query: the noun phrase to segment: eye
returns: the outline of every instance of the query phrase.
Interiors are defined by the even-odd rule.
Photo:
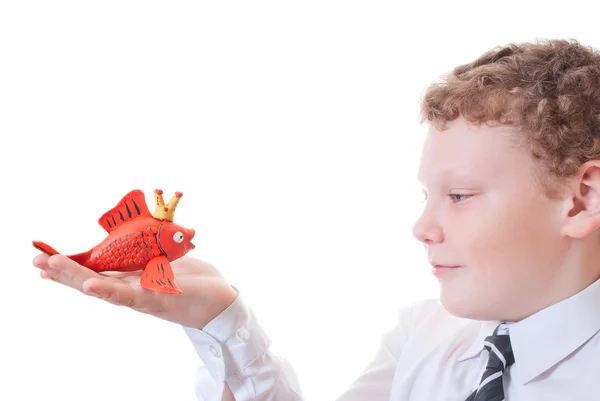
[[[183,241],[184,237],[182,233],[180,232],[176,232],[173,237],[173,240],[177,243],[181,243]]]
[[[450,197],[452,201],[456,203],[467,199],[471,196],[473,196],[470,194],[450,194],[449,197]]]

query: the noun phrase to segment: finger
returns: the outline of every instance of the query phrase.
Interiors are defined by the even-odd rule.
[[[139,278],[141,276],[141,272],[139,271],[126,272],[114,271],[107,271],[100,273],[100,274],[107,277],[111,277],[121,279],[128,277],[135,277]]]
[[[55,281],[80,291],[82,291],[82,286],[85,281],[91,278],[106,279],[97,273],[86,267],[82,266],[74,261],[63,255],[53,255],[48,260],[48,265],[47,272]]]
[[[87,280],[83,283],[82,289],[84,293],[101,298],[113,304],[121,306],[134,307],[136,306],[134,288],[130,285],[122,281],[92,278]]]
[[[40,277],[46,279],[48,279],[52,277],[44,270],[40,270]]]
[[[50,256],[44,253],[36,255],[33,260],[33,264],[35,267],[42,268],[47,268],[48,266],[48,260]]]

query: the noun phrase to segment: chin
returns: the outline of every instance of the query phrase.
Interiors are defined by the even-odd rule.
[[[482,302],[482,297],[475,294],[471,294],[467,291],[454,291],[445,289],[441,289],[440,302],[447,312],[457,317],[476,320],[489,320],[489,310],[486,306],[485,302]]]

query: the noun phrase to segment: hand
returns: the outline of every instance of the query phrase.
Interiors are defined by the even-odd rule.
[[[139,281],[143,270],[132,272],[109,272],[97,273],[75,262],[63,255],[50,256],[41,253],[34,258],[33,265],[41,269],[40,276],[73,288],[87,295],[95,296],[116,305],[125,306],[137,311],[155,316],[159,318],[186,326],[201,329],[209,322],[227,308],[237,298],[237,292],[226,281],[216,268],[205,262],[189,257],[183,257],[171,263],[177,284],[184,293],[179,295],[167,294],[148,290],[140,286]]]

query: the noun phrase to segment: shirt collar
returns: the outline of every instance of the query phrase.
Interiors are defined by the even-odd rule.
[[[555,365],[579,347],[600,330],[600,279],[593,283],[578,293],[564,300],[550,306],[518,322],[512,323],[508,326],[515,362],[511,369],[511,379],[518,381],[523,384],[533,379]],[[480,326],[479,332],[470,347],[460,356],[459,360],[463,361],[477,355],[484,349],[483,342],[503,322],[497,321],[483,321]]]
[[[474,357],[478,355],[484,348],[484,341],[486,337],[492,335],[494,331],[502,322],[500,321],[493,320],[491,321],[480,321],[480,328],[475,338],[472,343],[458,359],[459,361],[463,361]]]

